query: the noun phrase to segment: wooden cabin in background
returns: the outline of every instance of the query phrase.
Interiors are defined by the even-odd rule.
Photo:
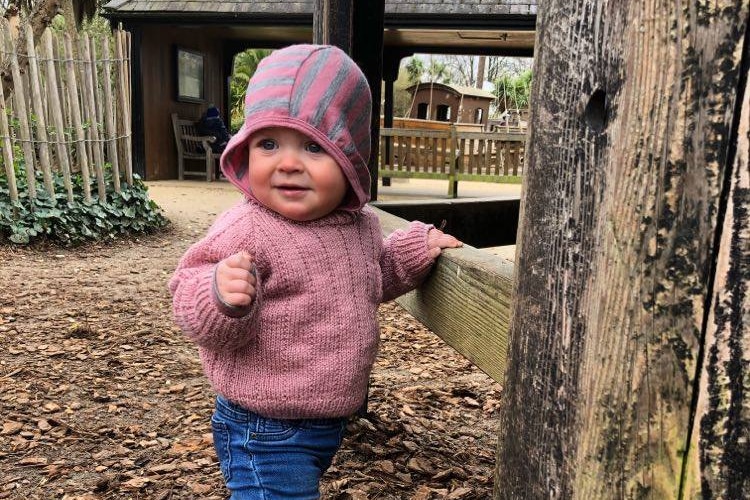
[[[405,89],[413,95],[413,104],[411,108],[410,118],[458,123],[487,124],[490,105],[495,98],[494,94],[488,91],[472,87],[431,82],[423,82]]]

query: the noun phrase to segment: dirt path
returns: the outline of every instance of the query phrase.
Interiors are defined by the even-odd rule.
[[[238,195],[224,185],[205,185],[193,188],[153,185],[150,193],[174,223],[168,231],[134,240],[92,245],[72,250],[49,248],[29,250],[3,247],[0,259],[0,450],[0,499],[158,499],[179,498],[220,499],[226,496],[213,451],[209,423],[214,397],[201,372],[195,349],[172,324],[167,281],[181,254]],[[352,419],[346,440],[323,484],[323,499],[487,499],[491,494],[499,387],[391,302],[380,309],[383,343],[373,375],[368,418]]]

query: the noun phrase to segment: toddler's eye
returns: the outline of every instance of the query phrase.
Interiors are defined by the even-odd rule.
[[[258,142],[259,147],[265,150],[272,150],[276,148],[276,143],[274,140],[270,139],[263,139]]]
[[[308,152],[314,153],[318,153],[323,152],[323,149],[318,143],[312,142],[306,144],[306,148]]]

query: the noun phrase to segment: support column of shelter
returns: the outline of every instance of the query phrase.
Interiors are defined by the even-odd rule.
[[[383,69],[384,91],[385,89],[383,119],[383,128],[393,128],[394,102],[394,84],[398,77],[398,73],[401,59],[405,56],[401,53],[393,53],[387,55],[384,59]],[[383,154],[386,158],[390,158],[390,152],[392,144],[392,137],[385,137],[384,148]],[[383,176],[382,183],[383,186],[390,186],[390,178]]]
[[[371,199],[377,200],[378,157],[380,126],[380,110],[383,57],[383,37],[385,0],[374,0],[366,2],[355,2],[351,0],[316,0],[313,16],[313,43],[335,45],[347,52],[360,67],[368,80],[372,95],[371,153],[368,164],[371,175]]]

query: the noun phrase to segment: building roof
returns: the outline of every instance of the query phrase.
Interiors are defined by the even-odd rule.
[[[234,0],[230,1],[196,0],[173,1],[159,0],[112,0],[103,6],[105,10],[113,13],[146,15],[160,13],[200,14],[223,15],[236,18],[251,15],[271,15],[286,14],[311,15],[315,0],[294,1],[280,0],[248,1]],[[476,16],[488,15],[535,16],[537,12],[537,0],[385,0],[385,15],[459,15]]]
[[[429,88],[431,84],[436,88],[446,88],[454,92],[459,95],[463,95],[491,99],[495,99],[496,97],[493,93],[485,90],[473,87],[450,84],[423,82],[405,89],[410,92],[414,92],[415,88]]]
[[[532,55],[535,39],[537,0],[385,0],[384,31],[383,46],[420,52],[464,54],[468,53],[528,57]],[[156,0],[110,0],[102,9],[103,16],[113,22],[123,22],[127,29],[134,24],[165,24],[184,27],[199,27],[204,29],[204,35],[268,46],[275,46],[291,43],[301,43],[312,40],[313,10],[316,0],[260,0],[256,1],[226,0],[186,0],[178,1]]]

